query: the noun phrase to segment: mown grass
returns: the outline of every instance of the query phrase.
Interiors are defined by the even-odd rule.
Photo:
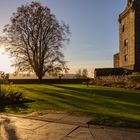
[[[71,112],[78,112],[87,115],[91,116],[93,119],[93,123],[95,124],[99,124],[117,126],[121,126],[140,127],[140,91],[134,90],[119,89],[91,86],[87,87],[86,85],[73,85],[67,84],[69,85],[16,85],[17,89],[22,91],[23,92],[25,97],[31,99],[35,100],[35,102],[31,103],[28,104],[28,108],[19,110],[23,112],[33,111],[54,110],[61,110]],[[20,111],[17,109],[15,109],[15,111]]]

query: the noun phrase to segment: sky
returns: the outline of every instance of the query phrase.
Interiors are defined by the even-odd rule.
[[[123,11],[126,5],[127,0],[36,0],[44,5],[48,6],[51,10],[51,11],[56,17],[60,22],[63,21],[70,26],[71,35],[69,44],[67,44],[63,51],[64,51],[65,59],[68,63],[70,69],[69,73],[74,73],[80,69],[87,68],[90,73],[93,73],[95,67],[96,68],[113,67],[113,55],[119,51],[119,43],[118,22],[118,18],[119,14]],[[12,12],[16,12],[17,8],[23,4],[31,3],[31,0],[1,0],[0,7],[0,35],[2,35],[2,31],[5,25],[9,23]],[[11,61],[8,55],[4,53],[4,48],[3,50],[1,45],[0,52],[0,71],[3,70],[8,72],[12,72],[14,70],[10,67]]]

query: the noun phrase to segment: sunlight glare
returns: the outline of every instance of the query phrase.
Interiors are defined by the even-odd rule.
[[[15,71],[14,70],[11,66],[11,60],[8,55],[8,53],[7,55],[3,47],[1,45],[0,47],[0,71],[3,71],[7,73],[11,73]]]

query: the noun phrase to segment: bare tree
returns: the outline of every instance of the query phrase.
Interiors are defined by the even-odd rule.
[[[82,77],[84,78],[88,78],[88,71],[85,67],[82,72]]]
[[[78,79],[82,78],[82,73],[81,69],[77,69],[79,70],[76,72],[76,78]]]
[[[69,40],[70,39],[66,37],[69,35],[69,26],[64,24],[63,22],[61,25],[53,14],[51,14],[50,10],[48,7],[44,6],[37,2],[32,2],[31,4],[27,5],[22,5],[22,6],[18,8],[16,13],[13,13],[13,15],[10,20],[10,24],[6,25],[4,29],[5,37],[6,37],[5,41],[8,42],[8,47],[6,48],[8,52],[10,52],[11,56],[15,58],[15,62],[12,66],[16,66],[17,70],[20,71],[28,71],[33,70],[40,81],[42,80],[43,76],[47,73],[54,71],[60,72],[61,71],[67,70],[66,62],[64,60],[64,56],[62,52],[62,48],[64,47],[64,42]]]
[[[84,78],[88,78],[88,71],[85,67],[84,69],[81,70],[80,68],[76,73],[76,77],[77,79]]]

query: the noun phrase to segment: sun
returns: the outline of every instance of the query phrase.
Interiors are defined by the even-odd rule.
[[[11,60],[8,55],[5,51],[3,47],[0,46],[0,71],[3,71],[7,73],[11,73],[15,71],[14,70],[11,66],[12,63]]]

